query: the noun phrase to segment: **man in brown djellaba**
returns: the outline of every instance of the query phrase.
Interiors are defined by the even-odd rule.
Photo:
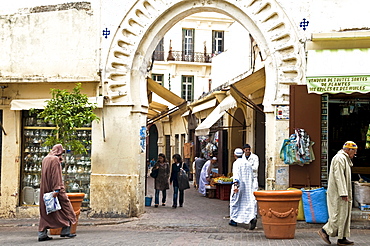
[[[61,144],[55,144],[49,154],[42,160],[42,168],[40,190],[40,203],[39,201],[40,218],[38,232],[38,241],[47,241],[54,238],[47,236],[47,229],[53,229],[62,228],[60,236],[63,237],[72,238],[76,236],[76,234],[70,234],[70,225],[77,223],[75,213],[66,193],[62,177],[62,169],[61,164],[62,160],[62,154],[66,151]],[[43,198],[43,194],[47,193],[49,192],[53,192],[53,197],[58,197],[61,208],[60,210],[47,214]]]

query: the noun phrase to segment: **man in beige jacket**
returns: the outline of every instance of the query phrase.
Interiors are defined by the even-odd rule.
[[[347,239],[350,235],[350,226],[352,203],[351,167],[353,166],[351,159],[353,158],[357,151],[357,145],[351,141],[347,141],[343,146],[343,147],[333,158],[331,162],[328,184],[327,197],[329,217],[328,222],[317,232],[327,244],[331,244],[329,237],[338,237],[337,245],[351,245],[355,244]]]

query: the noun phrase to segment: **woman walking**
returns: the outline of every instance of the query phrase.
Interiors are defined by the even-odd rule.
[[[165,206],[166,200],[166,190],[169,189],[169,180],[170,168],[169,164],[166,160],[165,156],[162,152],[158,155],[158,159],[156,163],[154,164],[153,169],[158,169],[158,175],[155,179],[154,183],[155,193],[155,207],[157,208],[159,204],[159,196],[161,190],[162,192],[162,206]]]
[[[178,172],[179,174],[181,168],[185,170],[187,172],[189,172],[189,168],[186,164],[182,162],[182,157],[178,154],[174,154],[172,157],[173,162],[172,166],[172,170],[170,179],[170,183],[173,183],[173,190],[174,188],[173,195],[173,203],[172,208],[177,208],[178,192],[179,194],[179,206],[182,207],[184,202],[184,190],[179,190],[178,177]]]

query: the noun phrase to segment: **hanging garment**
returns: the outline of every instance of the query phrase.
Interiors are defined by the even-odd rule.
[[[312,146],[313,146],[314,142],[310,140],[309,136],[304,129],[295,128],[295,133],[291,135],[289,139],[284,139],[282,147],[280,151],[280,158],[285,162],[283,163],[291,165],[293,164],[297,164],[302,166],[311,162],[315,159]]]

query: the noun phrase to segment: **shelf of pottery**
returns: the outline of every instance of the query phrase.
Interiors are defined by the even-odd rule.
[[[22,189],[21,205],[30,206],[39,204],[41,173],[41,166],[43,158],[50,152],[50,147],[46,147],[42,145],[46,138],[51,134],[54,127],[52,126],[41,125],[41,122],[37,122],[34,117],[28,117],[24,120],[23,135],[23,145],[24,149],[22,165]],[[90,151],[91,147],[90,143],[91,137],[91,127],[77,128],[77,137],[84,143],[88,153],[83,155],[75,155],[70,151],[67,150],[62,163],[62,169],[66,192],[81,193],[85,193],[85,197],[83,201],[82,207],[88,207],[89,205],[90,182],[91,166]]]

